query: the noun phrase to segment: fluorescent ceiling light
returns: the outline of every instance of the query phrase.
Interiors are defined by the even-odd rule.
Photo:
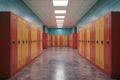
[[[53,0],[53,6],[67,6],[68,4],[68,0]]]
[[[66,10],[55,10],[55,12],[54,10],[55,14],[65,14],[66,12]]]
[[[65,16],[56,16],[56,18],[65,18]]]
[[[63,20],[55,20],[58,21],[65,21]]]

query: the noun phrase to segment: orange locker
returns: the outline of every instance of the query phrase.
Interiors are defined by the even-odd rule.
[[[37,42],[38,52],[39,56],[41,52],[40,47],[40,29],[38,27],[37,32]]]
[[[40,53],[44,52],[43,51],[43,33],[41,29],[40,34]]]
[[[38,53],[37,52],[37,40],[36,42],[37,38],[37,28],[33,25],[31,25],[31,41],[32,39],[31,48],[31,60],[32,60],[37,57]]]
[[[31,30],[30,23],[27,23],[28,33],[28,42],[27,40],[28,46],[28,58],[27,61],[28,59],[27,63],[30,63],[31,57]]]
[[[43,33],[43,48],[46,49],[48,48],[48,34],[47,33]]]
[[[57,46],[60,47],[60,36],[57,36]]]
[[[87,41],[86,46],[86,57],[89,61],[90,59],[90,24],[87,24],[86,29],[86,37]]]
[[[55,47],[55,36],[52,36],[52,46]]]
[[[87,47],[86,49],[87,39],[87,35],[86,37],[87,33],[86,35],[86,29],[84,27],[84,57],[88,56],[86,55]]]
[[[90,37],[90,56],[91,54],[90,58],[92,63],[95,64],[95,22],[92,22],[91,24]]]

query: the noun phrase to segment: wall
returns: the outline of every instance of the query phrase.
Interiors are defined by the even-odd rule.
[[[99,0],[86,14],[82,17],[77,25],[77,30],[81,27],[82,27],[87,24],[95,20],[101,16],[102,16],[111,11],[120,11],[120,0]]]
[[[48,28],[48,33],[51,35],[70,35],[72,33],[73,29],[71,28]]]
[[[39,18],[33,13],[29,7],[27,7],[27,5],[21,0],[0,0],[0,11],[10,11],[22,17],[26,20],[39,27],[42,29],[43,26]]]

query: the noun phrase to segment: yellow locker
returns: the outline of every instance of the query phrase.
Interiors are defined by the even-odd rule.
[[[32,32],[31,30],[31,41],[32,39],[31,48],[31,59],[34,59],[37,55],[37,42],[36,44],[37,36],[37,31],[36,27],[32,25],[31,28]]]
[[[22,64],[21,63],[21,57],[22,51],[21,53],[22,49],[22,42],[21,44],[22,36],[22,26],[21,28],[22,24],[21,26],[22,20],[19,16],[17,19],[17,68],[19,69],[20,68]]]
[[[100,66],[98,65],[100,64],[99,62],[100,58],[99,60],[99,53],[100,49],[99,51],[100,41],[99,42],[100,38],[100,36],[99,38],[100,34],[99,27],[100,29],[99,24],[99,20],[100,19],[96,20],[95,26],[96,32],[95,30],[96,34],[96,47],[95,60],[96,65]]]
[[[55,46],[55,36],[52,36],[52,46]]]
[[[26,62],[25,63],[26,59],[25,61],[26,58],[26,52],[25,39],[26,36],[24,35],[26,35],[25,30],[26,24],[24,20],[22,20],[22,27],[21,25],[22,29],[22,51],[21,58],[22,56],[21,60],[22,58],[21,62],[22,60],[22,67]]]
[[[60,46],[60,36],[57,36],[58,46]]]
[[[87,55],[87,59],[90,60],[90,25],[89,23],[86,27],[87,31],[87,45],[86,46],[87,50],[86,51]]]
[[[100,64],[100,68],[104,69],[104,17],[101,17],[100,20],[100,24],[99,22],[100,26],[99,25],[100,33],[100,48],[99,46],[100,50],[100,58],[99,62]]]

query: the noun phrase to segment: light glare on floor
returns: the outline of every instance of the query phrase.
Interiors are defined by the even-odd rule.
[[[53,6],[67,6],[68,4],[68,0],[53,0]]]

